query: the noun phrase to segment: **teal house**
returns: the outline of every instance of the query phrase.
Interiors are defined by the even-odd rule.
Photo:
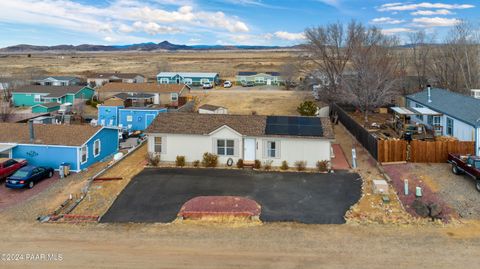
[[[12,98],[14,106],[18,107],[21,106],[33,106],[46,103],[57,103],[61,104],[68,103],[74,104],[77,100],[89,100],[95,95],[95,90],[86,86],[54,86],[32,85],[26,85],[12,90]]]
[[[51,102],[53,103],[45,103],[32,106],[32,113],[47,113],[54,112],[60,110],[60,104],[55,102]]]
[[[174,72],[160,72],[157,76],[157,82],[160,84],[185,84],[191,86],[200,86],[207,82],[211,83],[215,85],[220,85],[220,78],[218,73],[205,73],[183,72],[178,73]]]

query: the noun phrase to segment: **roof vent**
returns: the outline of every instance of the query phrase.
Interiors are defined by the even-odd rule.
[[[431,85],[427,85],[428,95],[428,103],[431,103],[432,102],[431,95]]]

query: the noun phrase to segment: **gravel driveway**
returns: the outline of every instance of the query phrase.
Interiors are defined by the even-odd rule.
[[[407,166],[412,172],[424,178],[426,183],[430,185],[443,199],[447,203],[462,217],[468,219],[480,219],[480,193],[475,188],[475,181],[470,177],[463,175],[454,175],[451,171],[451,165],[442,163],[440,164],[410,164]]]

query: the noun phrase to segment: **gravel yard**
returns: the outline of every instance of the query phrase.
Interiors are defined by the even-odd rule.
[[[448,203],[462,218],[471,219],[480,219],[480,193],[475,188],[475,181],[471,178],[465,175],[456,175],[452,174],[450,164],[412,164],[408,166],[410,169],[421,177],[423,177],[425,182],[442,197],[444,201]]]

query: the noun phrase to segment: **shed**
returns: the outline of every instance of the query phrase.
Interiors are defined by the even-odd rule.
[[[32,109],[32,113],[47,113],[54,112],[60,110],[60,104],[55,102],[49,102],[51,103],[46,103],[35,105],[30,109]]]
[[[207,104],[203,104],[205,105],[200,106],[198,110],[199,113],[202,114],[228,114],[228,109],[224,107],[220,106],[211,105]]]

